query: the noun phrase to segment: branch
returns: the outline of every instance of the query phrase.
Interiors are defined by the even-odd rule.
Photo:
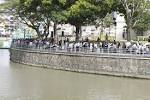
[[[127,2],[127,0],[120,0],[126,12],[126,15],[128,15],[129,5]]]
[[[134,26],[141,20],[140,19],[136,20],[133,24],[132,27],[136,27]]]
[[[148,3],[146,1],[142,1],[145,3],[139,2],[142,0],[140,0],[135,8],[137,9],[133,12],[132,13],[133,20],[136,20],[134,19],[142,17],[146,10],[146,7]],[[136,17],[135,18],[134,14],[137,10],[138,12],[138,13]],[[143,5],[142,6],[142,4],[143,4]],[[133,18],[133,16],[134,16],[134,17]]]
[[[22,23],[27,25],[27,26],[32,28],[33,29],[37,30],[39,26],[34,25],[34,22],[33,24],[31,20],[27,21],[25,18],[19,16],[20,19],[21,17],[21,20],[20,20]]]

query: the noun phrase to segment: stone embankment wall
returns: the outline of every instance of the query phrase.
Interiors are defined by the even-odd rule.
[[[127,55],[109,54],[98,54],[100,55],[94,54],[74,53],[69,53],[59,52],[55,53],[35,51],[23,50],[10,48],[10,60],[17,63],[35,66],[39,67],[43,67],[55,69],[65,70],[70,71],[81,72],[99,74],[113,75],[120,76],[125,76],[141,78],[149,78],[150,80],[150,58],[146,56],[131,55]]]

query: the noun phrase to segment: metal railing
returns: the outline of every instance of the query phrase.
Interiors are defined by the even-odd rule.
[[[48,52],[57,52],[72,53],[77,53],[92,54],[104,54],[113,55],[111,54],[120,55],[129,55],[142,56],[146,56],[150,57],[150,50],[143,50],[145,49],[141,50],[132,48],[122,48],[106,47],[108,48],[102,47],[91,47],[93,48],[80,46],[71,47],[63,45],[63,46],[52,45],[48,44],[50,45],[44,44],[37,44],[39,45],[34,44],[30,45],[32,44],[24,44],[12,43],[11,46],[11,48],[15,48],[20,49],[33,51]]]

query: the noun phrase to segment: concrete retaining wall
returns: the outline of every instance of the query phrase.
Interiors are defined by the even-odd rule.
[[[145,56],[146,57],[142,56],[125,55],[111,54],[113,55],[103,54],[98,54],[100,55],[95,54],[69,53],[62,53],[64,52],[58,53],[42,52],[36,51],[22,50],[10,48],[10,60],[17,63],[31,65],[39,67],[44,67],[48,68],[65,70],[79,72],[91,73],[98,74],[114,75],[119,76],[125,76],[141,78],[149,78],[150,80],[150,58]]]

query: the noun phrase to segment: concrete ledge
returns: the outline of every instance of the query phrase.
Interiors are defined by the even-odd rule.
[[[29,65],[39,67],[49,68],[59,70],[69,71],[78,72],[95,74],[110,75],[128,77],[139,78],[143,78],[150,79],[150,58],[147,56],[142,56],[134,55],[136,56],[130,55],[126,55],[110,54],[112,55],[104,54],[98,54],[100,55],[94,54],[76,53],[56,52],[54,53],[50,52],[32,51],[19,49],[11,48],[10,51],[10,60],[17,63]]]
[[[0,49],[11,49],[9,48],[1,48],[0,46]]]

